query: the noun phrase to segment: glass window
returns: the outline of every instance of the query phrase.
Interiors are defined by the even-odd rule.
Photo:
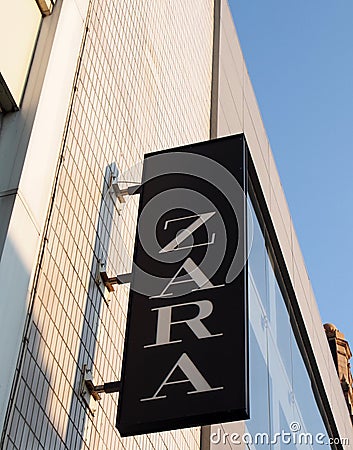
[[[258,298],[266,312],[268,311],[267,290],[267,255],[265,241],[261,226],[257,218],[253,207],[251,203],[249,203],[249,213],[252,217],[252,221],[248,220],[248,229],[251,225],[253,227],[252,236],[249,236],[249,244],[250,248],[249,257],[249,267],[250,277],[252,278],[258,294]]]
[[[268,245],[268,239],[264,238],[264,228],[256,215],[254,207],[250,204],[249,208],[253,221],[253,239],[248,262],[249,266],[249,315],[250,325],[249,329],[250,351],[250,420],[246,421],[247,432],[252,436],[253,442],[248,445],[248,449],[296,449],[300,439],[300,449],[313,449],[322,448],[322,444],[315,441],[319,432],[326,436],[327,432],[313,393],[310,379],[292,328],[290,315],[276,275],[274,259]],[[259,433],[268,433],[268,440],[255,439]]]

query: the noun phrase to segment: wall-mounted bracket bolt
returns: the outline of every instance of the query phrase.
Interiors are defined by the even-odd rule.
[[[118,176],[113,176],[112,179],[111,188],[114,193],[118,199],[120,203],[124,203],[126,202],[125,198],[126,196],[135,195],[140,193],[141,184],[135,184],[123,189],[119,186],[120,182],[118,180]]]
[[[114,277],[110,277],[108,276],[104,266],[101,266],[100,277],[104,285],[109,292],[113,292],[115,290],[114,289],[113,285],[118,284],[126,284],[131,282],[132,274],[132,273],[121,274]]]
[[[121,184],[126,184],[127,182],[123,180],[119,182],[119,174],[118,170],[116,174],[112,174],[109,187],[109,192],[112,197],[115,196],[119,200],[118,204],[115,204],[115,207],[119,215],[120,215],[126,201],[126,196],[135,195],[140,193],[141,184],[133,184],[126,188],[120,188]]]
[[[94,382],[91,370],[87,368],[87,365],[84,365],[83,368],[82,377],[81,381],[80,394],[89,411],[90,411],[92,415],[95,415],[97,408],[97,401],[102,398],[98,395],[93,395]]]
[[[121,388],[121,381],[108,382],[100,385],[95,385],[94,382],[91,370],[87,368],[87,365],[84,365],[83,369],[83,373],[81,385],[81,395],[86,405],[94,416],[97,408],[97,403],[102,398],[100,394],[104,393],[108,394],[112,393],[119,392]]]
[[[109,303],[110,299],[110,293],[114,291],[114,289],[108,282],[108,278],[106,275],[106,266],[104,262],[103,261],[99,259],[97,263],[97,267],[96,272],[95,281],[106,303]]]

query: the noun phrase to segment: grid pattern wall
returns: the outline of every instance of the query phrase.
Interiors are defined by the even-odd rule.
[[[90,4],[85,41],[82,46],[76,84],[73,88],[72,107],[68,114],[67,131],[63,137],[62,152],[44,256],[33,307],[28,344],[6,434],[5,448],[22,450],[87,449],[172,449],[190,450],[199,448],[200,432],[198,428],[121,439],[115,427],[118,394],[102,396],[94,416],[88,412],[79,394],[83,364],[92,368],[95,383],[117,380],[120,375],[129,287],[121,286],[109,297],[100,293],[95,280],[98,259],[105,260],[108,274],[130,272],[131,266],[138,199],[131,197],[120,212],[108,188],[110,177],[119,169],[120,179],[139,182],[143,153],[208,139],[209,135],[213,26],[213,0],[108,1],[96,0]]]

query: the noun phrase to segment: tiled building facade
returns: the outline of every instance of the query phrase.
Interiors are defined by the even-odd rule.
[[[137,181],[143,153],[209,138],[213,15],[212,1],[151,3],[97,1],[89,4],[61,146],[59,159],[39,257],[42,262],[35,275],[26,342],[22,344],[23,358],[6,427],[5,448],[31,449],[78,448],[102,449],[125,448],[170,448],[191,449],[199,447],[199,429],[130,439],[121,444],[115,425],[118,395],[104,396],[94,418],[88,416],[78,388],[84,364],[92,368],[96,381],[119,379],[124,338],[128,288],[120,287],[106,303],[95,282],[95,272],[99,258],[106,260],[108,271],[131,271],[136,215],[136,198],[132,199],[119,214],[107,189],[110,178],[115,172],[115,163],[122,179],[132,179]]]

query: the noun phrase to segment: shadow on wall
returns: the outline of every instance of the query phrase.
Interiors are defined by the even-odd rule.
[[[4,430],[0,430],[1,436],[0,448],[7,448],[2,446],[8,439],[9,430],[8,426],[12,411],[13,401],[8,398],[10,387],[11,389],[10,398],[13,398],[15,392],[14,377],[14,371],[18,362],[19,352],[21,345],[25,320],[28,306],[27,301],[28,286],[30,279],[30,269],[26,263],[25,256],[21,254],[11,236],[7,235],[7,237],[1,258],[0,283],[0,336],[1,340],[0,353],[0,361],[2,361],[0,369],[0,424],[5,419]]]
[[[3,196],[0,192],[0,263],[1,261],[2,254],[9,225],[14,204],[16,197],[16,193],[10,194],[5,193]]]
[[[100,320],[101,308],[104,300],[95,282],[95,274],[97,266],[97,258],[101,256],[102,249],[107,252],[115,205],[112,201],[106,201],[106,193],[112,173],[116,172],[115,164],[111,164],[106,169],[102,187],[102,193],[97,224],[89,282],[82,320],[82,329],[78,333],[81,341],[64,342],[55,324],[55,313],[60,320],[64,320],[70,307],[65,300],[72,300],[72,293],[58,292],[48,284],[55,283],[55,274],[41,272],[38,293],[35,300],[31,321],[28,345],[25,351],[18,387],[14,400],[6,431],[3,449],[28,449],[41,448],[47,450],[56,449],[79,450],[86,446],[85,439],[85,430],[87,423],[87,409],[80,395],[80,387],[83,365],[87,364],[89,368],[93,368],[97,343],[97,336]],[[69,355],[66,349],[72,345],[72,351]],[[65,382],[59,382],[62,376],[66,377]],[[68,322],[67,326],[72,327],[74,323]],[[66,336],[74,336],[69,331]],[[65,315],[58,311],[65,310]],[[23,319],[26,313],[24,309]]]
[[[48,348],[44,343],[39,329],[43,325],[35,309],[31,318],[30,333],[23,355],[22,364],[20,368],[20,375],[12,389],[13,398],[9,403],[7,412],[8,416],[4,428],[3,440],[0,445],[3,450],[42,448],[45,444],[47,449],[63,448],[63,444],[52,421],[51,412],[60,401],[52,395],[52,388],[51,371],[54,358],[49,353]],[[13,264],[7,268],[7,277],[17,288],[9,292],[14,295],[18,294],[16,310],[11,309],[12,316],[16,313],[16,317],[8,317],[10,314],[2,314],[14,329],[19,341],[22,339],[23,331],[23,323],[28,311],[27,296],[28,286],[30,279],[30,273],[13,245],[9,244],[11,248]],[[13,342],[4,341],[3,348],[9,351],[14,348]],[[16,363],[18,356],[17,350],[13,357]],[[9,374],[7,385],[13,381]],[[15,283],[15,275],[22,283]],[[11,358],[6,358],[10,368]],[[22,299],[22,303],[19,303],[18,299]]]
[[[114,209],[115,207],[113,202],[106,201],[106,194],[112,174],[115,174],[117,170],[115,163],[111,163],[106,169],[104,179],[102,186],[102,195],[98,218],[94,248],[94,254],[92,259],[91,274],[85,308],[82,329],[80,334],[81,338],[78,354],[76,371],[74,380],[75,392],[72,396],[69,414],[70,420],[67,428],[65,440],[66,448],[73,450],[81,450],[84,437],[84,431],[87,418],[87,409],[81,397],[78,395],[83,372],[83,367],[86,363],[89,369],[93,369],[96,348],[101,308],[104,300],[95,282],[95,275],[97,267],[97,259],[102,257],[102,249],[108,249]]]
[[[16,396],[15,404],[10,421],[10,425],[3,448],[6,449],[14,448],[19,449],[46,448],[50,449],[55,448],[64,448],[64,445],[55,426],[52,422],[52,414],[48,415],[48,411],[53,411],[60,403],[59,398],[52,396],[52,391],[50,375],[50,369],[45,349],[40,345],[41,337],[38,329],[33,321],[31,332],[31,338],[29,344],[28,351],[26,352],[19,385],[19,389]]]

